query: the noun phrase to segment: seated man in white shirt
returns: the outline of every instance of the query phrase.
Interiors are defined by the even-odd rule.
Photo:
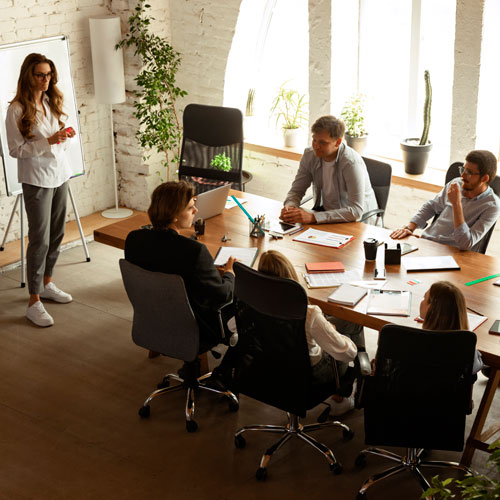
[[[497,220],[500,214],[500,200],[489,185],[496,176],[497,166],[497,160],[493,153],[483,150],[475,150],[467,154],[464,167],[460,167],[461,178],[452,179],[438,195],[424,204],[407,225],[392,232],[391,237],[395,239],[399,239],[412,235],[416,228],[425,228],[427,221],[437,215],[437,220],[425,229],[421,236],[437,242],[457,247],[462,250],[478,251],[482,239]]]
[[[325,223],[351,222],[359,220],[364,212],[377,209],[378,205],[373,191],[365,164],[361,156],[342,141],[345,130],[345,126],[341,119],[328,115],[320,118],[311,126],[312,136],[312,148],[306,148],[302,157],[297,174],[284,202],[284,207],[281,212],[281,219],[290,223],[302,223],[306,224]],[[313,185],[314,205],[312,211],[300,208],[300,203],[304,195],[311,184]]]

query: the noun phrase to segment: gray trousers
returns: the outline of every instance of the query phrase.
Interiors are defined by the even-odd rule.
[[[57,188],[44,188],[23,183],[22,185],[24,201],[28,220],[28,237],[29,241],[27,251],[27,277],[29,294],[40,294],[44,289],[43,276],[51,277],[59,254],[59,249],[64,235],[66,210],[68,191],[68,183],[66,182]]]

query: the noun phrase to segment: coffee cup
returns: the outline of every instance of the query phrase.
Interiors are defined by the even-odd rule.
[[[201,218],[200,218],[196,220],[194,224],[194,229],[197,236],[199,236],[204,235],[205,229],[205,220]]]
[[[374,261],[376,260],[378,245],[378,240],[374,238],[368,238],[363,241],[365,255],[365,259],[368,261]]]

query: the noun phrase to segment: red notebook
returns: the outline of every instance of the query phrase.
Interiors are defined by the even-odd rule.
[[[308,273],[325,273],[344,272],[345,268],[341,262],[316,262],[312,263],[306,263],[305,266]]]

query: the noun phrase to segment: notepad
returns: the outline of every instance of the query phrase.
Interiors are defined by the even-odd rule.
[[[329,262],[316,262],[306,263],[305,266],[308,273],[331,273],[344,272],[345,268],[341,262],[336,262],[333,261]]]
[[[252,267],[258,253],[258,248],[254,247],[250,248],[233,247],[225,246],[224,247],[220,247],[214,260],[214,265],[220,267],[225,266],[228,260],[231,256],[237,259],[237,260],[250,267]]]
[[[397,316],[410,316],[411,306],[411,292],[407,291],[389,290],[383,290],[371,289],[369,293],[367,309],[366,313],[372,315]]]
[[[334,248],[341,248],[353,239],[355,236],[333,233],[310,228],[293,238],[293,241],[296,241]]]
[[[304,276],[305,281],[308,288],[316,288],[337,287],[344,283],[349,283],[353,281],[360,280],[360,274],[356,271],[352,270],[341,273],[315,273],[311,274],[305,273]]]
[[[328,301],[331,302],[343,305],[354,306],[367,294],[367,290],[359,287],[344,283],[339,286],[334,292],[328,296]]]
[[[406,257],[402,258],[402,263],[407,272],[422,271],[452,270],[460,270],[460,267],[452,256],[427,256],[423,257]]]

